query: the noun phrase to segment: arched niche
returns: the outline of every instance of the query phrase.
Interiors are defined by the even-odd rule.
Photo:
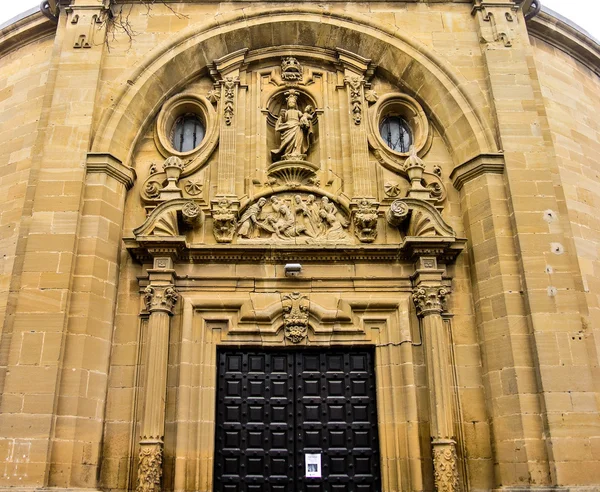
[[[105,114],[92,145],[92,152],[108,152],[129,165],[138,139],[152,123],[165,100],[184,88],[189,82],[203,72],[214,60],[241,49],[255,50],[272,46],[274,38],[284,45],[306,46],[307,50],[315,46],[331,49],[341,46],[362,56],[371,58],[373,64],[407,92],[421,101],[439,129],[452,155],[455,167],[482,153],[497,152],[498,146],[485,116],[479,108],[485,104],[484,94],[471,86],[467,92],[466,81],[453,72],[430,49],[411,38],[360,15],[335,15],[312,6],[277,7],[266,12],[250,8],[242,14],[233,13],[224,19],[190,27],[171,40],[156,47],[130,76],[115,100],[115,104]]]

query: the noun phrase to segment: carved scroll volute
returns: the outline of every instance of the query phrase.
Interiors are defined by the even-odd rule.
[[[443,287],[418,287],[413,290],[413,301],[417,310],[417,316],[422,317],[432,314],[436,314],[440,315],[444,309],[443,305],[448,294],[448,290]]]
[[[144,291],[144,301],[147,311],[151,313],[158,311],[166,312],[169,314],[173,314],[173,309],[179,298],[174,286],[170,285],[165,287],[158,287],[147,286]]]

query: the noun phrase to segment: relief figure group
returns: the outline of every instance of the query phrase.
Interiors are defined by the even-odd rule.
[[[270,201],[263,197],[248,207],[239,220],[238,237],[248,239],[256,239],[269,237],[285,240],[303,237],[307,243],[325,241],[336,241],[349,239],[346,230],[349,224],[339,211],[336,205],[325,196],[318,200],[311,194],[304,199],[298,194],[292,197],[271,196]]]

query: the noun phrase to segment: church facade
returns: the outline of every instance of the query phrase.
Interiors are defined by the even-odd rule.
[[[535,1],[485,0],[362,2],[275,2],[51,0],[0,28],[0,245],[0,490],[208,491],[600,491],[600,216],[600,46],[592,37]]]

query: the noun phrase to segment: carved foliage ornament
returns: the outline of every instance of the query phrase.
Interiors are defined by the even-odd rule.
[[[446,297],[449,293],[447,289],[443,287],[426,287],[422,286],[414,289],[412,297],[414,303],[417,310],[417,315],[423,317],[432,314],[440,314],[444,309],[444,304]]]
[[[232,242],[237,225],[237,208],[231,200],[225,199],[223,198],[214,203],[212,208],[213,230],[214,235],[217,242],[222,243]]]
[[[300,343],[307,335],[309,315],[309,301],[306,295],[295,292],[290,294],[286,294],[282,296],[284,334],[285,338],[289,340],[293,343]]]
[[[434,443],[433,450],[434,474],[436,489],[439,492],[456,492],[460,490],[459,487],[458,461],[454,443],[450,443],[438,444]]]
[[[143,296],[146,309],[148,312],[161,311],[165,311],[172,315],[173,309],[179,298],[179,295],[173,285],[171,285],[164,287],[159,287],[147,286],[144,290]]]
[[[239,78],[230,76],[225,78],[223,83],[224,87],[224,109],[223,107],[224,120],[227,126],[229,126],[232,124],[233,118],[235,111],[235,89],[236,85],[239,81]]]
[[[160,483],[162,472],[162,449],[160,444],[154,444],[150,445],[142,445],[139,454],[138,476],[136,492],[161,492]]]
[[[355,124],[360,125],[362,121],[362,87],[364,80],[362,77],[356,76],[345,77],[344,81],[348,87],[349,91],[352,117]]]

